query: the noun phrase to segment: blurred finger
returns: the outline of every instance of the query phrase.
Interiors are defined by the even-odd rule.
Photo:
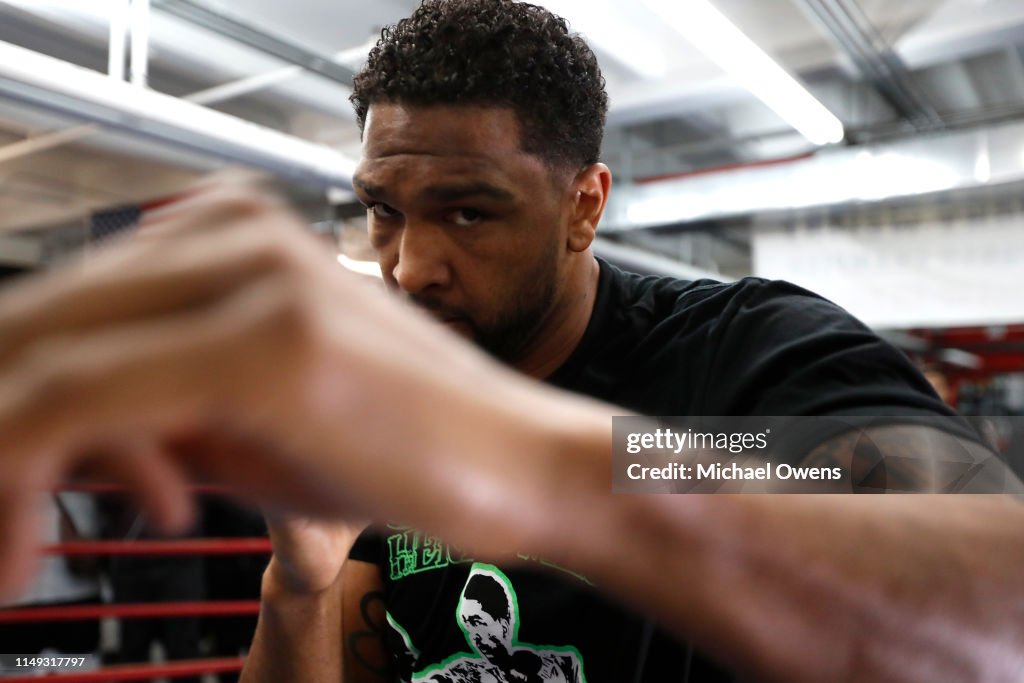
[[[190,309],[218,302],[261,277],[289,268],[294,260],[285,241],[254,226],[235,224],[235,230],[226,230],[212,239],[182,239],[160,246],[157,254],[153,245],[121,244],[76,271],[29,278],[23,285],[0,293],[0,363],[10,360],[31,344],[50,335],[71,333],[117,322],[123,322]]]
[[[189,483],[180,468],[172,461],[171,455],[153,438],[137,437],[120,441],[116,444],[105,447],[97,458],[102,461],[94,471],[100,474],[106,479],[125,484],[134,499],[145,512],[156,530],[169,534],[180,534],[189,530],[195,521],[195,505],[188,487]]]
[[[295,352],[305,330],[295,327],[295,313],[279,302],[281,289],[268,282],[265,288],[255,287],[217,308],[56,339],[37,362],[0,374],[0,418],[0,443],[29,454],[48,452],[77,452],[86,446],[126,432],[157,436],[208,423],[230,406],[229,415],[241,412],[240,419],[252,419],[265,411],[257,403],[275,383],[301,381],[306,375]],[[229,476],[263,496],[295,508],[323,513],[338,508],[340,497],[310,464],[282,452],[277,458],[254,464],[214,457],[204,469],[222,479]],[[137,469],[124,472],[139,474],[139,483],[148,485],[157,480]],[[271,371],[283,365],[289,366],[285,375]],[[152,463],[151,457],[138,462]]]
[[[0,483],[0,601],[12,599],[29,587],[29,579],[40,560],[36,551],[44,531],[44,519],[43,510],[45,482],[32,482],[30,476],[11,478],[5,477]]]

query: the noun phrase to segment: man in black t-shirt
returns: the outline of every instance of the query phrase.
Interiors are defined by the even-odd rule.
[[[503,0],[427,1],[409,18],[386,30],[355,82],[352,99],[363,134],[363,157],[354,177],[355,190],[368,211],[369,231],[387,285],[498,359],[528,376],[647,415],[949,414],[902,355],[832,304],[790,285],[751,279],[731,284],[638,277],[596,261],[589,249],[610,188],[610,171],[598,160],[607,100],[595,57],[581,38],[568,32],[562,20],[539,8]],[[515,639],[491,650],[465,622],[466,594],[476,564],[440,540],[404,526],[363,533],[345,563],[340,539],[322,553],[323,538],[285,525],[277,528],[277,551],[265,578],[265,602],[269,610],[288,576],[290,597],[342,594],[341,602],[359,606],[342,625],[346,683],[388,669],[402,681],[559,680],[572,668],[591,683],[731,680],[730,676],[676,638],[602,593],[588,577],[550,568],[549,558],[522,558],[498,570],[516,599]],[[261,672],[270,669],[270,633],[258,637],[245,681],[264,681]],[[532,678],[509,664],[512,652],[539,656]],[[301,571],[315,554],[315,571]]]
[[[352,184],[364,203],[385,282],[405,303],[351,280],[278,202],[235,184],[214,183],[154,217],[146,240],[111,247],[77,270],[36,279],[0,298],[0,530],[0,584],[28,569],[23,558],[30,498],[72,463],[95,458],[140,490],[158,518],[182,520],[182,464],[288,509],[350,520],[355,514],[399,522],[362,535],[358,524],[272,517],[273,557],[263,577],[260,620],[242,679],[247,683],[409,680],[449,669],[491,680],[583,677],[590,683],[712,681],[727,675],[708,661],[756,679],[793,681],[1018,680],[1024,666],[1020,611],[1023,512],[1006,498],[871,496],[616,496],[610,490],[611,415],[631,411],[649,414],[935,414],[935,399],[900,355],[834,306],[792,286],[753,279],[729,284],[639,278],[598,262],[589,250],[612,183],[598,157],[606,100],[594,55],[558,18],[536,7],[504,0],[428,0],[410,19],[388,29],[353,85],[364,150]],[[895,444],[879,438],[881,456],[901,456],[885,474],[943,448],[935,430],[906,421]],[[507,626],[493,600],[461,605],[470,575],[489,561],[513,606]],[[821,440],[801,462],[853,471],[860,455],[857,439],[841,434]],[[966,439],[958,444],[974,472],[986,469],[984,449]]]

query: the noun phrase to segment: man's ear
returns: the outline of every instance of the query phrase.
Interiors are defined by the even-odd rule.
[[[605,208],[612,181],[610,170],[604,163],[596,163],[588,166],[578,173],[572,183],[572,211],[569,225],[567,245],[570,250],[577,252],[585,251],[594,240],[598,224]]]

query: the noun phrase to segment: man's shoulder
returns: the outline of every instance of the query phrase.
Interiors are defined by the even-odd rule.
[[[696,317],[705,319],[762,313],[769,309],[774,313],[787,310],[801,312],[811,308],[845,315],[842,309],[818,295],[790,282],[751,276],[729,281],[708,279],[688,280],[665,276],[643,275],[624,270],[610,264],[601,264],[607,270],[609,282],[609,305],[616,309],[658,319],[674,316]]]

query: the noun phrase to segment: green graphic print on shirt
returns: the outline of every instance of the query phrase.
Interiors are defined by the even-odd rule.
[[[582,658],[578,650],[571,646],[539,646],[519,641],[519,607],[516,592],[507,576],[498,568],[490,564],[474,563],[461,593],[456,610],[455,618],[472,652],[459,652],[414,673],[409,683],[586,683]],[[415,661],[420,654],[408,634],[389,613],[386,620],[404,644],[407,657]]]
[[[388,525],[389,529],[395,532],[386,537],[388,564],[388,576],[390,580],[397,581],[412,575],[445,568],[451,565],[474,564],[475,560],[451,546],[444,544],[440,539],[426,535],[412,528],[398,525]],[[517,554],[518,559],[539,564],[570,575],[592,586],[595,585],[584,576],[537,557],[523,554]]]

